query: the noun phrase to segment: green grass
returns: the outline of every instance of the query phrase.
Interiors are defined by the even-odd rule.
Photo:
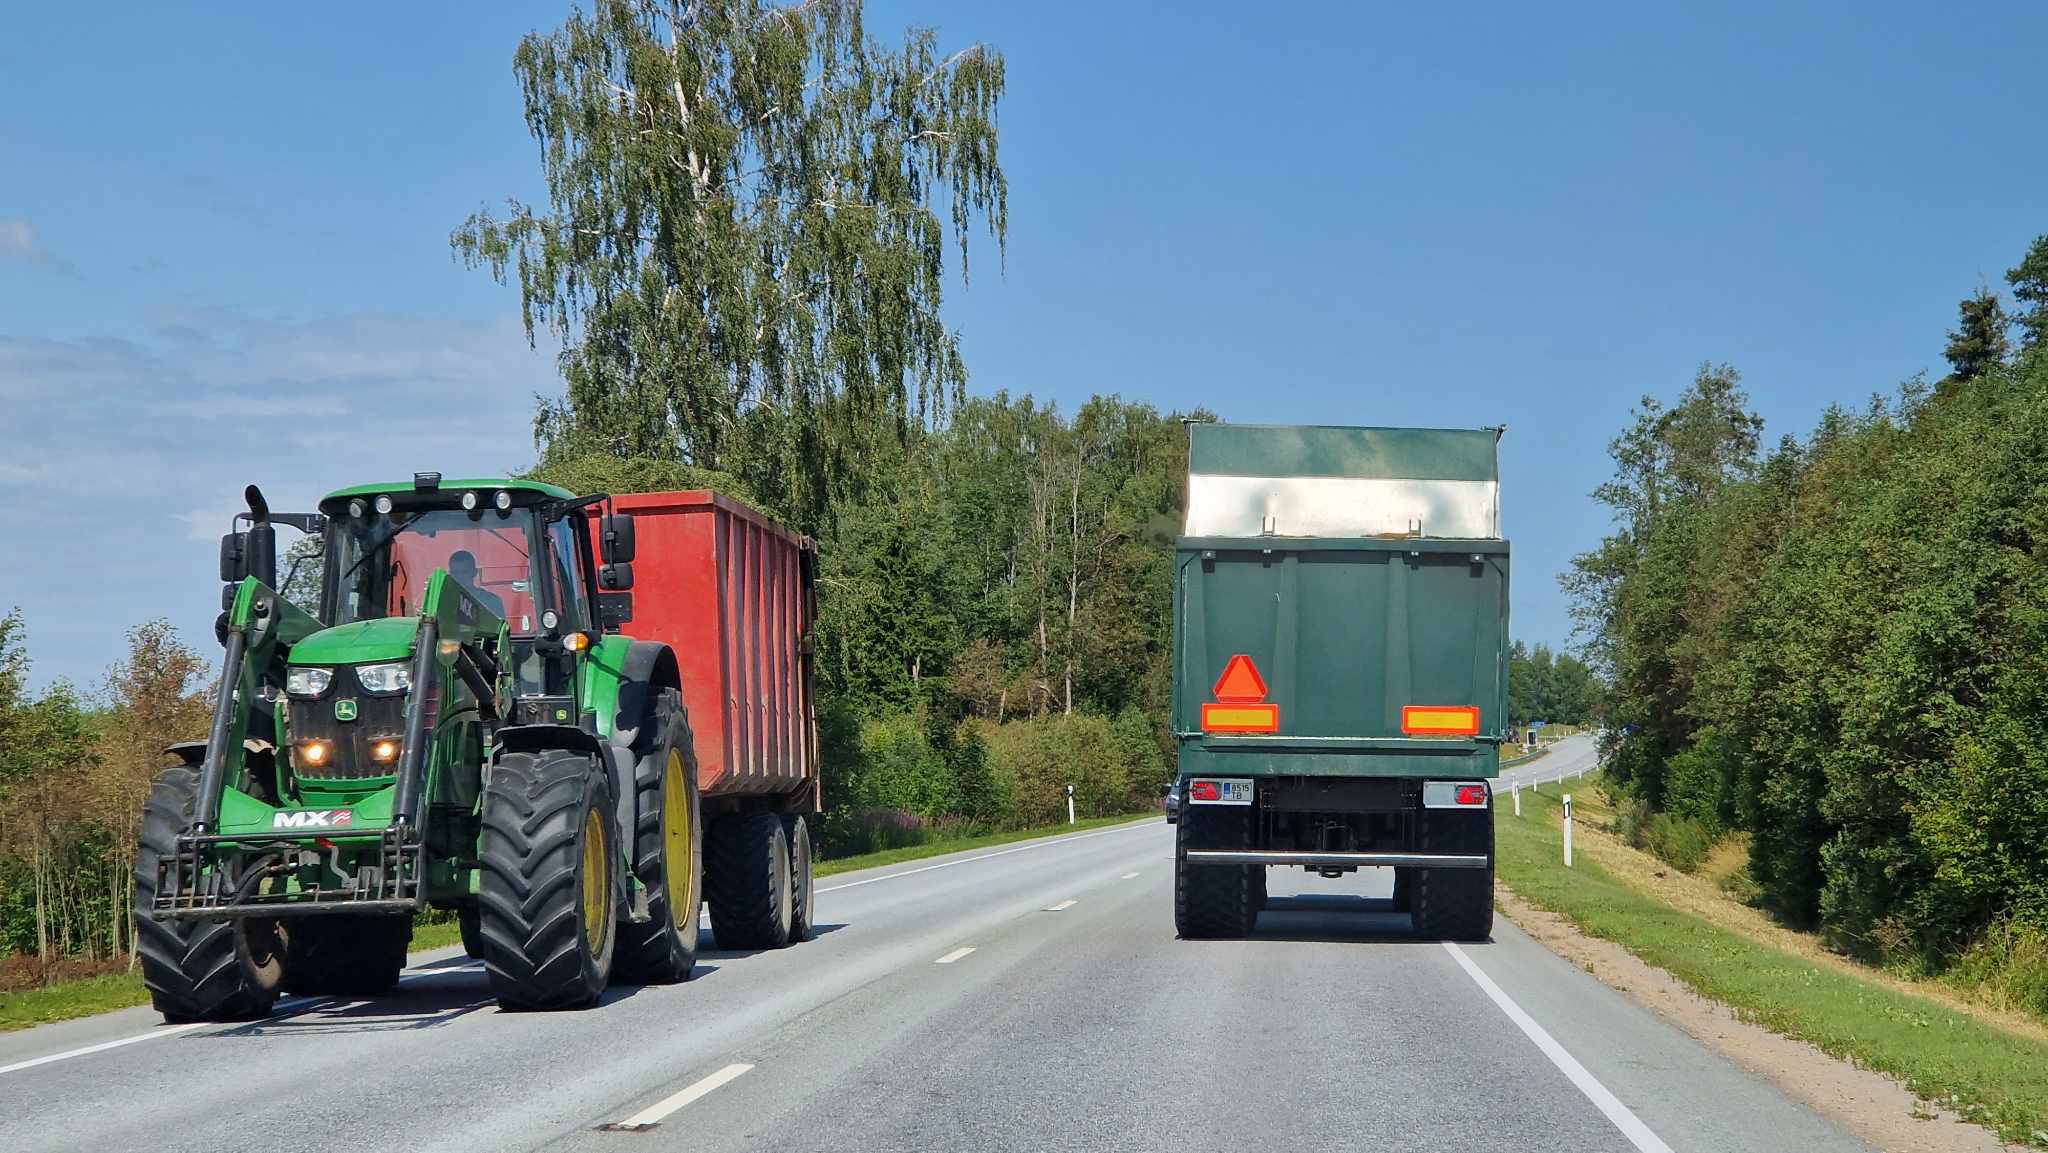
[[[61,982],[55,985],[12,992],[0,992],[0,1032],[22,1029],[41,1024],[92,1015],[148,1002],[148,995],[141,982],[139,974],[115,973]]]
[[[1130,823],[1147,819],[1159,819],[1159,813],[1136,814],[1084,819],[1073,825],[1060,825],[996,833],[939,841],[818,862],[814,867],[814,876],[826,876],[974,849]]]
[[[1496,810],[1499,878],[1531,904],[1563,915],[1590,935],[1615,941],[1646,962],[1665,969],[1703,995],[1731,1006],[1744,1018],[1859,1065],[1891,1074],[1913,1091],[1995,1131],[2007,1141],[2048,1147],[2048,1044],[2012,1034],[1970,1016],[1768,947],[1672,908],[1613,877],[1581,852],[1572,870],[1563,869],[1557,798],[1531,793],[1519,821],[1509,809]]]

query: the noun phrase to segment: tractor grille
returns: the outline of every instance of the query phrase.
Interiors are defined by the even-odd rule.
[[[305,764],[302,758],[293,757],[293,772],[298,778],[325,780],[378,778],[396,774],[396,764],[378,765],[371,760],[370,747],[379,740],[403,741],[404,716],[409,694],[374,696],[362,689],[351,666],[336,667],[335,676],[326,693],[315,699],[294,698],[290,704],[291,736],[294,745],[311,740],[328,740],[332,751],[326,763],[315,767]],[[336,701],[353,698],[358,713],[352,721],[336,720]]]

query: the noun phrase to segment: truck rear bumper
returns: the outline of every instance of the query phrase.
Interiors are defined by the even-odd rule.
[[[1325,867],[1375,867],[1486,868],[1491,859],[1485,854],[1455,854],[1363,851],[1352,852],[1234,850],[1191,850],[1185,852],[1185,860],[1191,864],[1266,865]]]

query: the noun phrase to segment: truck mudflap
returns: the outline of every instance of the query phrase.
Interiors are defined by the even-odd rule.
[[[1311,867],[1358,867],[1487,868],[1492,861],[1485,854],[1451,854],[1408,852],[1353,851],[1225,850],[1189,850],[1185,851],[1185,860],[1194,864],[1306,866]]]
[[[155,919],[221,920],[337,913],[413,913],[424,907],[424,845],[407,824],[394,824],[377,831],[304,838],[266,838],[244,834],[184,834],[177,838],[175,852],[157,863],[158,885],[149,913]],[[375,838],[375,859],[346,870],[341,863],[341,844],[358,846]],[[294,889],[284,883],[294,877],[301,882]],[[339,876],[340,884],[325,883]]]

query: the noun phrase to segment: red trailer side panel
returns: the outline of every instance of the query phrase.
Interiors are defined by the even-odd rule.
[[[668,643],[677,655],[699,766],[699,783],[703,794],[786,794],[817,786],[817,743],[810,635],[815,614],[814,542],[781,527],[742,503],[705,490],[615,496],[614,510],[635,516],[637,544],[632,618],[625,630],[629,636]]]

